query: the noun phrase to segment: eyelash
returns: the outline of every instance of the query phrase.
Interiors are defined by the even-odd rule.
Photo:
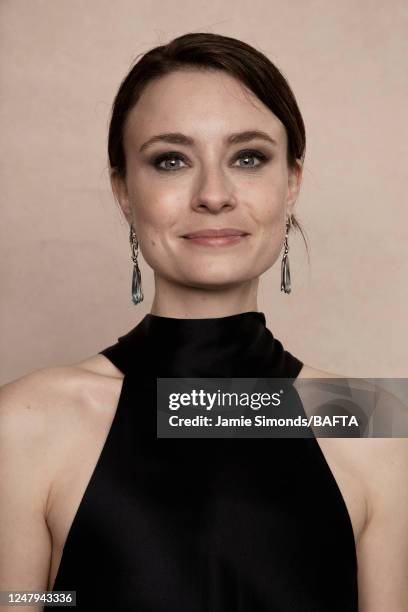
[[[160,155],[153,160],[152,164],[157,170],[165,172],[174,172],[182,168],[167,169],[160,167],[159,164],[163,162],[168,160],[175,159],[185,161],[185,157],[179,153],[175,152],[169,152]],[[255,166],[246,166],[248,167],[241,166],[241,168],[252,170],[256,169],[264,165],[270,158],[266,155],[256,150],[245,150],[239,152],[235,158],[234,162],[235,161],[243,157],[256,157],[261,162]]]

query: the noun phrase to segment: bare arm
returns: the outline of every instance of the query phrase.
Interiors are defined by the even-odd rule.
[[[366,479],[369,496],[368,501],[369,516],[367,524],[358,545],[359,587],[359,612],[406,612],[408,608],[408,437],[398,439],[361,439],[362,444],[369,445],[367,455],[370,459],[366,466]]]
[[[45,519],[48,494],[47,447],[46,441],[47,423],[46,413],[37,405],[35,388],[41,380],[46,385],[46,373],[39,371],[3,386],[0,391],[0,590],[47,590],[51,553],[51,538]],[[38,610],[44,608],[37,606],[19,606],[19,610]],[[2,610],[15,610],[15,606],[5,606]]]

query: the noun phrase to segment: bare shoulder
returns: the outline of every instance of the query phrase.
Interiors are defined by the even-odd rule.
[[[344,376],[326,371],[314,368],[306,364],[304,364],[298,376],[299,379],[316,378],[345,378]]]
[[[51,476],[53,461],[62,443],[66,443],[70,435],[76,435],[82,429],[77,425],[91,426],[100,419],[103,421],[105,412],[109,411],[117,398],[121,383],[119,372],[103,355],[96,355],[81,362],[60,366],[38,369],[8,383],[0,387],[0,429],[2,446],[11,450],[15,444],[19,447],[20,453],[24,453],[37,461],[43,461],[44,477]]]
[[[49,512],[56,498],[54,490],[59,474],[67,472],[70,467],[76,479],[79,462],[84,463],[87,449],[103,437],[111,419],[121,385],[120,378],[97,368],[99,358],[84,367],[80,363],[35,370],[0,387],[0,550],[7,551],[7,563],[0,563],[0,589],[46,590],[47,586],[51,559],[55,548],[55,531],[50,527]]]
[[[64,408],[87,405],[100,395],[104,395],[111,384],[112,379],[121,379],[120,371],[107,359],[102,355],[95,355],[80,362],[35,370],[1,386],[0,391],[0,416],[6,421],[12,419],[16,420],[22,419],[26,422],[28,417],[35,420],[47,419],[46,423],[51,423],[50,416],[64,412]]]
[[[365,536],[365,541],[373,537],[373,525],[378,523],[379,517],[384,515],[388,506],[390,525],[392,509],[398,514],[400,522],[400,536],[408,543],[408,488],[406,484],[408,469],[408,437],[394,438],[390,437],[350,438],[319,438],[318,442],[332,466],[339,466],[341,471],[350,475],[355,483],[355,494],[361,495],[361,502],[365,507],[364,533],[369,534]],[[381,421],[393,418],[394,423],[399,422],[407,437],[408,429],[408,408],[402,405],[401,401],[391,393],[364,379],[359,379],[359,388],[369,390],[375,401],[375,411]],[[314,392],[313,385],[309,388],[307,384],[302,384],[302,379],[325,378],[343,379],[347,382],[348,377],[304,365],[299,375],[299,383],[295,383],[304,404],[312,397],[311,405],[313,409]]]
[[[0,389],[0,408],[1,430],[3,435],[11,434],[14,429],[18,429],[24,437],[27,443],[41,437],[50,427],[57,412],[62,413],[64,404],[77,393],[81,393],[81,379],[83,375],[80,369],[70,366],[64,367],[55,367],[36,370],[3,385]]]
[[[75,365],[85,371],[99,375],[109,377],[123,379],[123,373],[108,359],[103,355],[98,353],[87,358],[79,362]]]
[[[400,612],[408,610],[408,583],[406,571],[408,564],[408,491],[407,480],[408,466],[407,407],[392,393],[364,379],[352,382],[352,387],[368,390],[379,421],[392,425],[391,430],[394,436],[400,434],[406,437],[319,438],[318,442],[335,474],[340,477],[339,482],[349,507],[356,536],[358,567],[359,610],[374,612],[390,609]],[[303,378],[348,378],[307,367]],[[301,379],[298,387],[303,387]]]
[[[123,375],[102,355],[96,355],[81,362],[36,370],[27,374],[0,387],[0,442],[1,464],[10,475],[8,497],[13,496],[12,487],[21,486],[32,487],[38,512],[47,517],[54,498],[54,484],[78,454],[104,436],[111,420],[121,391]],[[20,479],[12,476],[16,473],[22,474]]]
[[[359,469],[360,473],[366,484],[368,489],[374,487],[373,470],[378,474],[384,474],[384,470],[392,470],[395,477],[399,471],[405,472],[408,453],[408,437],[400,438],[372,438],[321,438],[322,442],[344,452],[345,460]],[[375,412],[382,419],[394,418],[394,423],[398,421],[404,429],[406,436],[408,431],[408,410],[396,396],[386,390],[378,387],[373,383],[360,378],[360,389],[370,390],[375,398]],[[347,382],[348,377],[330,372],[314,368],[305,364],[298,377],[299,381],[299,389],[302,388],[300,395],[308,399],[308,386],[302,387],[302,379],[325,378],[342,379]]]
[[[408,560],[408,488],[407,484],[408,462],[408,409],[397,396],[387,390],[369,383],[375,395],[374,414],[381,421],[389,426],[389,433],[396,437],[376,437],[360,439],[360,462],[366,478],[368,494],[368,513],[371,521],[388,507],[389,519],[394,515],[394,525],[403,518],[405,529],[404,535],[407,549],[407,562]]]

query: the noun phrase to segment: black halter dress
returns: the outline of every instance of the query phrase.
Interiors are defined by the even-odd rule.
[[[179,319],[147,314],[137,326],[101,352],[123,372],[124,380],[113,422],[70,529],[54,585],[54,591],[76,591],[76,609],[145,612],[357,612],[357,558],[351,521],[341,492],[315,438],[211,439],[157,439],[156,424],[156,378],[161,377],[274,377],[295,380],[303,365],[267,330],[264,313],[252,311],[224,317],[204,319]]]

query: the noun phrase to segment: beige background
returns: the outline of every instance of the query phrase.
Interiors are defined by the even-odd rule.
[[[214,32],[241,38],[266,53],[285,74],[295,93],[307,128],[307,148],[303,186],[296,212],[308,235],[312,259],[309,267],[300,234],[289,241],[293,291],[289,296],[280,292],[280,261],[262,278],[259,307],[266,315],[269,328],[288,350],[310,365],[351,376],[376,377],[408,377],[407,323],[408,299],[407,104],[408,100],[407,57],[408,10],[406,0],[340,0],[329,2],[322,0],[248,0],[152,2],[148,0],[2,0],[0,5],[1,87],[1,309],[1,383],[35,369],[82,359],[115,342],[117,337],[135,326],[149,309],[153,295],[151,270],[141,261],[145,301],[137,307],[130,302],[131,264],[127,225],[115,203],[108,182],[106,143],[110,106],[119,85],[135,56],[188,31]]]

